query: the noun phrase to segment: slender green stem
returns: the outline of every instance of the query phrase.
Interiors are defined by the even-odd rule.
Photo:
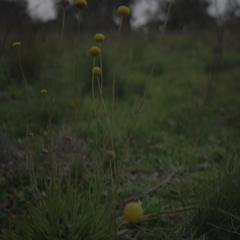
[[[95,133],[95,155],[97,155],[98,145],[98,138],[97,123],[97,113],[95,99],[95,90],[94,77],[94,73],[92,70],[92,97],[93,107],[94,113]],[[95,60],[96,62],[95,56],[93,60],[93,65],[92,69],[94,69],[95,65]]]
[[[114,118],[114,111],[115,95],[115,79],[116,73],[117,57],[117,52],[115,52],[115,60],[113,70],[112,88],[112,104],[111,121],[111,127],[113,126]],[[118,32],[117,39],[116,49],[118,49],[119,41],[121,30],[122,23],[123,19],[123,16],[121,16],[119,28]]]
[[[53,108],[53,104],[55,89],[55,84],[57,77],[57,65],[59,57],[60,48],[62,41],[64,31],[65,23],[65,8],[63,8],[63,18],[61,32],[60,37],[58,43],[57,50],[54,63],[54,77],[52,79],[52,90],[51,94],[50,109],[49,123],[49,130],[51,134],[52,129],[51,122],[52,124]]]
[[[76,128],[77,122],[77,76],[78,70],[77,72],[79,65],[79,51],[80,37],[80,33],[81,17],[81,10],[79,10],[78,21],[77,39],[77,43],[76,56],[75,68],[74,83],[74,129],[75,135],[77,132]],[[75,138],[76,140],[76,135]]]
[[[102,54],[101,43],[99,43],[100,53],[100,61],[101,75],[101,91],[103,91],[103,69],[102,58]]]
[[[106,117],[108,123],[110,136],[111,140],[112,150],[113,148],[113,142],[111,128],[111,124],[106,107],[103,97],[102,92],[100,81],[98,75],[97,77],[98,87],[99,89],[101,100],[104,110]],[[111,180],[112,192],[112,196],[114,193],[114,176],[116,173],[116,165],[115,156],[110,157],[110,170]],[[113,159],[113,164],[111,160]]]
[[[152,66],[151,69],[150,74],[147,79],[146,87],[143,95],[137,112],[134,120],[133,125],[130,132],[126,142],[125,145],[122,158],[120,164],[120,168],[118,172],[118,176],[117,181],[115,192],[116,193],[119,186],[120,179],[122,171],[124,160],[126,155],[129,142],[132,136],[135,129],[136,124],[139,118],[140,114],[141,111],[146,98],[146,95],[149,89],[151,81],[152,81],[152,77],[156,62],[156,61],[160,47],[162,40],[167,24],[171,8],[173,0],[171,0],[169,4],[167,15],[164,25],[163,30],[161,33],[160,37],[155,54],[153,60]]]
[[[52,138],[52,120],[54,104],[53,105],[54,100],[55,88],[55,83],[57,79],[57,65],[59,57],[60,49],[60,48],[62,41],[64,31],[65,23],[65,8],[63,8],[63,16],[61,32],[60,37],[58,43],[57,50],[54,63],[54,75],[52,79],[51,99],[50,104],[49,117],[48,126],[49,144],[49,150],[51,166],[52,179],[53,183],[53,187],[55,190],[56,186],[56,182],[55,167],[55,163],[53,155]]]
[[[111,142],[112,148],[113,150],[113,141],[111,129],[111,124],[108,114],[105,103],[103,98],[101,86],[100,81],[98,76],[97,75],[97,80],[100,94],[101,100],[104,110],[107,120],[109,128]]]
[[[22,76],[24,81],[25,95],[25,111],[26,117],[25,115],[26,121],[26,130],[27,146],[27,163],[29,167],[30,155],[30,149],[29,132],[29,122],[28,115],[29,107],[28,90],[28,85],[26,77],[24,73],[23,67],[22,64],[21,58],[18,47],[16,47],[19,63]]]
[[[48,118],[48,120],[50,116],[49,115],[49,111],[46,98],[45,94],[43,95],[44,103],[46,110]]]
[[[121,30],[123,18],[123,16],[121,16],[120,21],[120,23],[118,33],[118,39],[120,36]]]
[[[100,54],[100,60],[101,76],[101,85],[100,83],[101,89],[101,93],[99,94],[103,95],[103,68],[102,57],[102,53],[101,42],[99,42]],[[102,123],[102,141],[103,153],[102,162],[104,162],[106,151],[106,146],[105,137],[104,126]],[[112,145],[113,147],[113,144]]]

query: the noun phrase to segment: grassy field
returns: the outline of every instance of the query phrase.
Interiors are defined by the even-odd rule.
[[[55,74],[54,67],[58,39],[53,35],[40,42],[36,36],[20,47],[23,68],[28,82],[28,110],[29,132],[34,133],[34,138],[26,139],[26,107],[24,93],[24,86],[15,51],[9,44],[1,70],[0,111],[0,159],[1,163],[0,176],[1,189],[0,194],[0,221],[2,232],[1,239],[116,239],[115,235],[100,238],[100,229],[108,229],[112,207],[103,215],[97,209],[111,205],[108,201],[111,197],[113,182],[118,179],[113,165],[123,166],[117,194],[113,201],[116,206],[117,224],[112,232],[123,233],[118,239],[238,239],[240,234],[240,167],[239,163],[240,149],[240,108],[240,89],[239,76],[240,52],[239,37],[226,31],[222,51],[221,65],[217,72],[217,86],[212,101],[205,101],[214,62],[214,51],[216,40],[213,33],[180,34],[166,33],[161,44],[152,76],[152,81],[133,133],[125,153],[125,146],[141,101],[151,69],[159,38],[157,34],[135,34],[122,36],[117,40],[114,33],[105,35],[106,39],[102,44],[103,96],[107,111],[111,117],[112,78],[115,74],[115,99],[113,125],[111,129],[113,144],[113,150],[108,137],[108,126],[96,81],[95,90],[96,121],[92,98],[92,76],[91,72],[93,61],[88,49],[95,44],[92,36],[82,35],[77,67],[75,71],[76,53],[76,38],[64,37],[57,63],[57,70]],[[72,212],[69,222],[73,221],[76,231],[92,229],[76,238],[71,237],[69,227],[67,232],[62,231],[64,224],[43,233],[35,226],[32,231],[38,233],[37,237],[27,238],[22,232],[31,229],[21,225],[21,219],[42,223],[42,229],[48,229],[48,216],[40,214],[47,201],[54,208],[53,198],[58,205],[79,199],[79,205],[90,206],[95,210],[84,220],[79,220]],[[136,224],[128,223],[121,215],[123,203],[137,199],[141,200],[144,211],[143,220]],[[43,154],[42,149],[47,147],[49,132],[47,126],[49,117],[47,111],[51,105],[52,78],[56,79],[55,86],[52,125],[52,156]],[[51,188],[51,156],[55,159],[59,169],[56,173],[60,188],[56,200]],[[70,190],[76,189],[68,182],[76,182],[85,197],[73,197]],[[34,165],[34,173],[26,166],[27,149],[31,149],[29,155]],[[40,90],[47,89],[46,98],[47,108]],[[75,126],[74,88],[77,94]],[[66,193],[66,199],[60,196],[62,192]],[[66,136],[72,137],[73,141],[67,141]],[[75,73],[77,77],[77,83],[74,87]],[[95,193],[95,188],[103,189]],[[50,214],[51,208],[45,211]],[[57,218],[57,222],[65,221]],[[78,224],[84,226],[80,230]]]

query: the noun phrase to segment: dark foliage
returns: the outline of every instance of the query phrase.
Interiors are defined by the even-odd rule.
[[[239,29],[240,23],[240,3],[236,0],[229,0],[227,3],[225,16],[225,22],[227,27],[234,30],[235,29]]]
[[[184,31],[192,30],[196,30],[209,28],[213,22],[213,18],[208,14],[207,10],[210,4],[208,0],[175,0],[172,5],[170,16],[168,24],[168,28],[172,30],[186,30]],[[169,1],[164,1],[160,8],[162,8],[164,13],[166,13],[168,9],[169,3]]]

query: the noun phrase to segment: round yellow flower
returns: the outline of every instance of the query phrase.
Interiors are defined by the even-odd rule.
[[[105,40],[105,36],[103,34],[99,33],[97,34],[95,34],[94,38],[96,42],[101,42]]]
[[[64,8],[68,7],[70,4],[69,0],[60,0],[59,4]]]
[[[80,9],[82,9],[86,7],[87,5],[87,4],[86,0],[75,0],[75,6]]]
[[[102,70],[101,72],[101,68],[98,67],[94,67],[93,70],[92,70],[94,75],[101,75]]]
[[[14,42],[13,45],[13,47],[17,46],[21,46],[21,42]]]
[[[91,56],[98,56],[100,53],[100,48],[96,46],[94,46],[90,48],[90,52]]]
[[[130,14],[130,9],[126,6],[120,6],[117,10],[117,12],[121,15],[126,16]]]
[[[42,94],[46,94],[47,92],[47,90],[45,89],[43,89],[39,92]]]
[[[136,223],[140,221],[142,219],[143,215],[143,209],[141,204],[137,202],[131,202],[127,203],[124,209],[124,211],[123,213],[125,218],[131,223]]]
[[[29,135],[29,137],[34,138],[35,134],[34,136],[34,133],[30,132]]]

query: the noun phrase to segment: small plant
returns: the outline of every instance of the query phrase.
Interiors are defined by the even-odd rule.
[[[21,46],[21,52],[20,51],[22,64],[24,67],[24,71],[26,79],[28,79],[29,83],[36,82],[36,80],[39,80],[39,76],[41,71],[41,67],[42,61],[43,60],[42,55],[37,49],[33,52],[28,49],[26,45],[22,46],[21,45],[21,42],[14,42],[13,46],[15,47],[19,47]],[[16,62],[16,58],[11,57],[8,61],[8,76],[12,83],[13,82],[20,83],[21,81],[21,75],[22,77],[21,69],[19,69],[19,64],[17,60]],[[34,45],[36,44],[35,41],[37,41],[33,38],[28,44]]]
[[[15,218],[11,218],[10,223],[14,227],[10,230],[3,230],[3,235],[1,239],[12,240],[18,240],[31,239],[35,240],[54,239],[67,239],[71,240],[88,239],[114,239],[115,232],[114,225],[109,226],[109,221],[111,221],[112,213],[107,202],[101,203],[101,194],[98,182],[90,182],[89,187],[92,191],[85,190],[78,187],[74,187],[69,181],[65,186],[61,184],[54,192],[47,184],[47,189],[35,199],[33,199],[34,204],[27,202],[26,204],[27,214]]]

